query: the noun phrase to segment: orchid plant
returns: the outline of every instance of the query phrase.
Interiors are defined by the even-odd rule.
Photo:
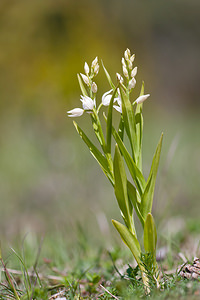
[[[131,99],[131,94],[136,84],[137,67],[133,65],[135,57],[128,48],[124,53],[122,60],[122,75],[116,74],[117,82],[114,84],[108,72],[102,63],[105,74],[111,89],[103,94],[101,101],[97,106],[97,85],[94,80],[99,71],[99,65],[97,56],[93,61],[90,68],[86,62],[84,68],[85,74],[78,74],[78,79],[82,93],[80,100],[82,104],[82,108],[75,108],[67,112],[69,117],[79,117],[85,113],[88,113],[92,122],[93,129],[100,146],[96,147],[89,138],[78,125],[74,121],[74,125],[78,133],[83,140],[109,180],[113,187],[118,204],[124,223],[114,220],[112,222],[124,242],[130,249],[141,271],[143,283],[145,284],[147,290],[149,290],[149,280],[145,265],[142,260],[143,252],[151,256],[151,267],[153,271],[153,276],[157,278],[156,248],[157,238],[156,228],[152,212],[152,208],[155,185],[160,156],[163,134],[162,134],[157,146],[152,162],[151,168],[147,179],[143,176],[142,163],[143,114],[142,116],[143,102],[149,98],[150,94],[144,94],[144,82],[142,85],[139,97],[133,101]],[[143,246],[139,241],[134,222],[134,209],[143,228]],[[103,113],[106,124],[106,135],[103,131],[100,117],[100,109],[107,106],[108,108],[107,113]],[[119,119],[119,124],[117,130],[113,124],[113,108],[120,114]],[[113,138],[115,141],[115,148],[114,155],[111,154],[112,142]],[[130,144],[130,152],[127,148],[124,137],[126,135]],[[131,180],[128,180],[127,172],[130,173]]]

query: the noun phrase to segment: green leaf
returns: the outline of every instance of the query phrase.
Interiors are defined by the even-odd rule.
[[[146,184],[144,177],[140,171],[137,167],[131,156],[125,146],[119,135],[116,131],[114,127],[112,127],[112,133],[115,140],[118,145],[121,152],[124,158],[130,173],[135,184],[141,196],[143,194]]]
[[[121,117],[119,125],[118,132],[118,133],[122,141],[123,141],[124,135],[124,122],[122,114]]]
[[[136,127],[137,145],[138,152],[137,155],[136,160],[138,168],[142,171],[142,147],[143,129],[143,118],[142,113],[143,103],[139,103],[141,104],[137,104],[135,112]],[[142,95],[144,95],[144,83],[143,81],[140,93],[140,97]]]
[[[143,216],[144,219],[146,219],[148,213],[150,213],[152,208],[153,199],[155,186],[157,173],[158,169],[159,162],[162,144],[163,137],[163,133],[162,133],[155,152],[152,163],[151,168],[144,193],[142,197],[141,208],[141,212]]]
[[[110,153],[111,153],[111,145],[112,129],[112,118],[113,104],[116,93],[118,87],[118,85],[115,89],[111,98],[108,110],[107,125],[106,129],[107,131],[107,152]]]
[[[125,92],[123,88],[120,85],[120,93],[122,101],[122,113],[124,121],[125,127],[130,143],[132,151],[132,154],[134,162],[136,162],[136,157],[138,152],[137,148],[137,144],[136,139],[137,141],[136,133],[136,129],[135,116],[134,112],[133,107],[129,99],[129,95]]]
[[[113,163],[114,170],[115,190],[115,194],[121,211],[125,222],[130,231],[135,233],[135,230],[133,220],[133,209],[132,205],[129,200],[127,190],[127,180],[126,173],[122,156],[121,155],[119,150],[118,145],[116,145],[114,159],[114,165]]]
[[[141,201],[140,196],[137,191],[135,187],[131,184],[132,183],[128,181],[127,183],[128,195],[129,198],[134,207],[136,213],[143,227],[144,227],[144,220],[140,211],[140,203]]]
[[[121,237],[124,242],[129,248],[134,256],[139,266],[140,266],[141,262],[140,260],[141,254],[141,250],[140,245],[135,235],[130,232],[127,227],[122,224],[119,222],[115,220],[112,220],[112,222],[115,227],[119,233]]]
[[[83,95],[84,96],[88,96],[88,94],[86,90],[82,80],[79,74],[77,74],[78,79],[81,91]]]
[[[82,139],[88,147],[90,151],[93,156],[97,161],[101,167],[103,171],[106,175],[114,187],[114,180],[112,175],[108,166],[108,163],[106,159],[103,155],[97,148],[89,139],[83,131],[77,124],[74,120],[74,125],[78,133]]]
[[[145,221],[144,228],[144,248],[147,253],[151,253],[155,260],[156,255],[156,251],[157,237],[156,227],[155,224],[154,219],[151,213],[148,213]]]
[[[103,63],[103,62],[102,60],[102,64],[105,74],[110,85],[113,90],[115,89],[115,86],[112,81],[110,76]]]
[[[106,151],[105,142],[105,141],[101,125],[100,121],[97,114],[95,116],[94,112],[93,114],[90,114],[92,122],[92,124],[94,131],[95,134],[105,154]]]

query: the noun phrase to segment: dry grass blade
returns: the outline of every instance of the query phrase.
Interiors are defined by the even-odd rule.
[[[104,286],[100,284],[99,286],[110,295],[115,299],[118,300],[120,299],[118,298],[107,290]]]

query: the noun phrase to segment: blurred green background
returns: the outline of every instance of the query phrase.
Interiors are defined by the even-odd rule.
[[[79,224],[89,233],[93,234],[97,240],[106,235],[110,238],[110,230],[114,231],[110,225],[110,218],[121,219],[112,189],[98,166],[73,128],[72,120],[67,118],[66,111],[79,106],[80,92],[76,74],[83,71],[84,61],[90,63],[97,56],[101,59],[114,78],[116,72],[121,72],[121,60],[124,50],[128,47],[136,56],[135,62],[138,67],[137,86],[134,97],[137,98],[142,80],[146,82],[145,91],[152,95],[144,106],[145,129],[144,136],[144,171],[148,172],[155,147],[162,131],[164,131],[164,141],[154,206],[155,214],[160,225],[166,222],[171,215],[181,215],[186,218],[199,217],[200,211],[199,185],[200,181],[200,116],[200,54],[200,1],[196,0],[114,0],[78,0],[50,0],[46,1],[0,0],[0,126],[0,233],[3,240],[12,241],[28,232],[33,232],[40,235],[47,235],[53,232],[62,232],[69,238],[74,235]],[[99,98],[109,88],[101,68],[97,81],[99,88]],[[89,117],[85,115],[77,120],[81,127],[88,129]]]

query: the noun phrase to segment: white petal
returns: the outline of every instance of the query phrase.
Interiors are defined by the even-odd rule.
[[[114,99],[114,102],[118,101],[117,102],[118,104],[121,108],[121,99],[120,94],[118,97]]]
[[[118,73],[116,73],[117,80],[121,83],[123,83],[123,77]]]
[[[112,97],[112,95],[108,95],[113,91],[112,89],[107,92],[103,94],[102,99],[102,103],[104,106],[108,106],[110,103],[110,101]]]
[[[135,102],[138,104],[142,103],[151,95],[149,94],[145,94],[147,95],[142,95],[137,98]]]
[[[81,100],[84,111],[85,110],[91,110],[93,109],[95,105],[95,101],[89,97],[87,96],[81,96],[80,102]]]
[[[75,108],[69,111],[66,112],[69,114],[68,117],[77,117],[81,116],[84,112],[84,110],[80,108]]]
[[[113,106],[118,112],[122,113],[122,108],[119,106],[113,105]]]

